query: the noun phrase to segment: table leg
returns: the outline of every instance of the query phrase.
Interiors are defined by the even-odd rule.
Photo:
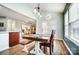
[[[44,55],[44,53],[42,51],[39,47],[39,42],[37,40],[35,43],[35,47],[32,51],[32,53],[33,53],[37,55]]]

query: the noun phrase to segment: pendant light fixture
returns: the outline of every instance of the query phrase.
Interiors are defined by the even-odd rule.
[[[36,8],[35,6],[34,13],[35,13],[40,17],[42,17],[40,13],[40,4],[38,3]]]

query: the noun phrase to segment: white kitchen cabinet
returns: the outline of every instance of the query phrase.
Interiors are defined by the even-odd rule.
[[[8,33],[0,32],[0,51],[4,50],[9,48],[9,34]]]

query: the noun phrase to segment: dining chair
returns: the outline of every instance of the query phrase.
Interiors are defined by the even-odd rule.
[[[49,47],[50,53],[50,55],[52,55],[54,44],[54,31],[52,29],[52,31],[49,42],[40,43],[40,49],[43,45],[43,47]]]

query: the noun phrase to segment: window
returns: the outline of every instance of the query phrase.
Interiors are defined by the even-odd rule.
[[[75,41],[79,43],[79,4],[72,4],[69,9],[65,14],[64,17],[65,15],[64,19],[65,17],[64,21],[65,19],[65,37],[66,37],[73,41],[74,42]]]
[[[79,20],[78,20],[76,21],[75,21],[69,25],[70,27],[70,32],[71,36],[70,34],[71,37],[76,39],[79,40]]]
[[[77,20],[77,4],[72,4],[70,8],[69,9],[69,21],[70,23],[76,20]]]
[[[78,40],[79,36],[78,38],[79,28],[79,24],[78,15],[78,11],[79,7],[78,6],[79,4],[73,4],[69,10],[69,28],[70,38]]]

